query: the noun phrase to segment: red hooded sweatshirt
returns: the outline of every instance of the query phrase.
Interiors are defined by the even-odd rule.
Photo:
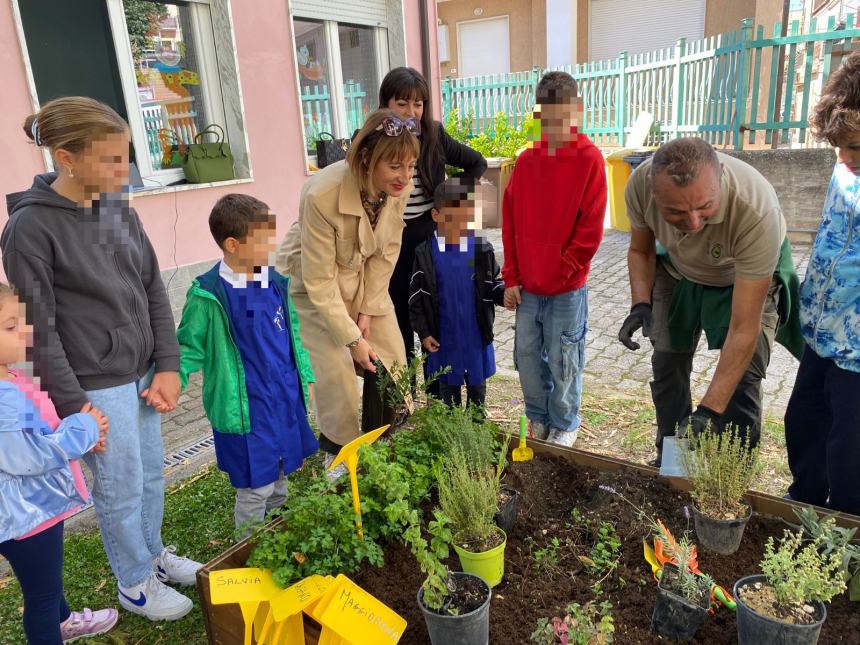
[[[503,224],[504,266],[502,272],[506,288],[521,285],[524,290],[537,295],[550,296],[578,289],[586,283],[591,261],[602,239],[607,195],[607,188],[603,155],[584,134],[577,134],[577,138],[552,155],[548,154],[546,141],[537,142],[518,157],[503,199]]]

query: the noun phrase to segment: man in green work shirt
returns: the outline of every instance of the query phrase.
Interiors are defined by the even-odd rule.
[[[657,458],[653,465],[660,464],[663,436],[674,435],[678,427],[698,433],[709,425],[721,432],[730,424],[738,428],[753,446],[759,442],[761,423],[761,381],[765,374],[780,317],[780,294],[787,283],[777,270],[782,256],[793,276],[784,218],[774,189],[758,171],[738,159],[716,152],[709,143],[697,138],[685,138],[665,144],[633,173],[626,189],[626,202],[632,229],[628,258],[632,308],[619,333],[619,340],[633,351],[640,347],[631,337],[639,328],[653,343],[651,389],[657,417]],[[703,329],[710,349],[721,349],[714,377],[695,411],[692,407],[690,381],[694,354]]]

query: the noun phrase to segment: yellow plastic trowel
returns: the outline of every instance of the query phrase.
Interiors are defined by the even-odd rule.
[[[533,450],[526,445],[527,419],[525,415],[521,415],[520,420],[519,445],[512,452],[513,461],[518,462],[529,461],[533,459],[534,455]]]

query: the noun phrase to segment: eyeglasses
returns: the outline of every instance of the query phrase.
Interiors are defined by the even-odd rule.
[[[399,136],[403,133],[404,129],[415,136],[419,136],[421,133],[420,121],[415,117],[404,120],[402,120],[397,117],[386,117],[379,126],[377,126],[376,131],[383,131],[386,136],[393,137]]]

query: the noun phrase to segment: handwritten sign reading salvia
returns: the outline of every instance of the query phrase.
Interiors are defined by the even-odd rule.
[[[238,568],[212,571],[209,576],[211,600],[213,604],[257,602],[267,601],[280,590],[274,582],[270,571],[257,568]]]

